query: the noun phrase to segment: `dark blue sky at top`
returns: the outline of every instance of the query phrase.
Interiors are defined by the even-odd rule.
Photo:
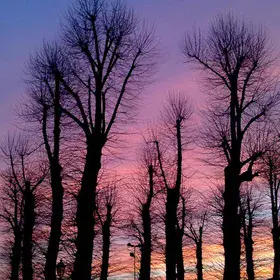
[[[170,89],[193,90],[192,95],[199,95],[198,91],[187,86],[190,78],[190,72],[184,64],[179,49],[179,43],[185,31],[192,28],[194,23],[203,28],[207,27],[215,15],[219,12],[231,12],[248,20],[265,25],[274,39],[278,50],[280,49],[277,45],[280,41],[280,1],[274,0],[127,0],[128,4],[133,7],[138,15],[145,18],[155,26],[156,34],[160,41],[160,46],[163,54],[156,77],[156,81],[149,89],[152,93],[146,101],[147,107],[151,106],[156,107],[159,99]],[[57,34],[61,18],[72,0],[0,0],[0,141],[11,126],[15,119],[12,112],[15,105],[24,93],[23,73],[24,65],[28,60],[29,55],[39,48],[43,40],[53,40]]]

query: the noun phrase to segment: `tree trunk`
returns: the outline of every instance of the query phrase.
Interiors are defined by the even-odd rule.
[[[246,259],[246,269],[248,280],[254,280],[255,278],[254,270],[253,251],[253,243],[254,245],[253,238],[253,218],[251,210],[250,201],[248,197],[247,199],[247,211],[249,222],[248,220],[248,225],[246,225],[245,215],[246,211],[243,211],[243,225],[244,231],[243,229],[244,235],[244,240]]]
[[[203,271],[202,254],[202,240],[198,240],[200,241],[196,242],[196,258],[197,262],[196,266],[197,272],[197,280],[203,280]]]
[[[241,251],[240,236],[240,219],[238,214],[239,196],[240,185],[239,176],[239,169],[231,166],[225,167],[225,184],[224,201],[223,224],[223,241],[225,258],[224,275],[223,280],[240,280],[240,255]]]
[[[60,169],[59,165],[55,167],[54,166],[51,172],[52,198],[52,209],[51,226],[51,230],[50,232],[48,248],[46,256],[45,271],[45,280],[56,280],[56,272],[57,258],[59,250],[59,246],[62,233],[61,228],[63,216],[63,193],[64,193],[61,180]]]
[[[112,207],[111,205],[107,205],[107,210],[106,219],[102,227],[102,242],[103,240],[102,249],[102,253],[103,251],[102,258],[101,273],[100,280],[107,280],[108,278],[109,261],[110,253],[110,246],[111,242],[110,241],[111,234],[111,230],[112,212],[111,214]]]
[[[151,260],[152,246],[151,225],[151,218],[150,209],[154,192],[154,187],[153,176],[154,172],[152,164],[151,166],[150,164],[148,168],[149,178],[149,191],[146,203],[142,205],[142,210],[141,215],[143,227],[143,234],[144,242],[141,248],[140,274],[139,279],[142,280],[150,280],[151,274]]]
[[[177,236],[176,232],[177,232],[176,228],[177,224],[177,207],[179,199],[179,195],[177,189],[172,189],[168,188],[167,191],[166,214],[165,224],[166,244],[165,252],[166,264],[166,280],[175,280],[177,276],[176,270],[177,250]]]
[[[78,233],[77,232],[76,248],[77,248],[72,277],[73,280],[91,280],[92,259],[93,245],[94,235],[95,237],[94,230],[95,222],[94,215],[96,195],[96,189],[99,171],[101,167],[101,145],[96,141],[90,141],[89,138],[88,143],[86,159],[82,180],[81,188],[77,198],[77,211],[76,218]]]
[[[177,210],[179,202],[181,184],[182,170],[182,154],[181,131],[181,116],[178,116],[178,119],[176,121],[176,129],[177,151],[177,170],[175,188],[167,188],[166,214],[165,224],[166,228],[166,248],[165,252],[166,262],[166,280],[173,280],[177,278],[178,269],[177,265],[179,261],[179,253],[182,249],[178,249],[178,243],[177,214]],[[183,274],[182,269],[180,266],[180,273]],[[182,260],[181,262],[180,262],[182,267]]]
[[[150,280],[151,264],[151,224],[150,209],[150,205],[146,204],[143,205],[142,213],[143,233],[144,242],[141,248],[141,253],[140,270],[140,274],[139,279],[142,280]]]
[[[56,76],[55,83],[54,110],[54,121],[53,119],[54,126],[53,135],[54,141],[53,154],[51,151],[47,134],[47,108],[44,109],[43,128],[42,126],[45,145],[48,156],[51,174],[52,203],[51,229],[50,232],[48,247],[46,255],[45,269],[44,272],[46,280],[56,280],[56,271],[57,259],[59,250],[59,246],[62,233],[61,228],[63,217],[63,199],[64,191],[62,183],[61,173],[60,158],[60,137],[61,133],[60,124],[61,117],[60,100],[60,95],[59,80]]]
[[[183,242],[182,237],[183,237],[179,229],[177,231],[177,239],[176,237],[177,243],[177,279],[180,280],[184,280],[184,273],[185,275],[184,264],[183,247]]]
[[[19,278],[20,263],[21,257],[21,246],[22,238],[21,229],[17,226],[14,232],[14,242],[12,250],[11,261],[11,274],[10,279],[13,280],[18,280]]]
[[[30,182],[26,183],[26,188],[24,191],[24,214],[23,235],[22,258],[22,274],[23,280],[32,280],[33,278],[33,269],[32,265],[33,253],[33,233],[35,222],[35,198],[33,193],[30,187]]]

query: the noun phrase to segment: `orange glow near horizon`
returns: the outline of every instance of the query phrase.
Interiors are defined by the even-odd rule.
[[[273,259],[272,242],[270,238],[265,240],[261,238],[256,237],[254,241],[256,248],[254,252],[255,269],[256,279],[265,279],[272,276],[272,261]],[[222,279],[223,267],[223,249],[222,245],[210,244],[203,244],[203,262],[205,279],[213,280]],[[130,251],[125,244],[120,246],[117,253],[112,259],[112,265],[110,269],[111,270],[113,279],[131,279],[133,272],[133,259],[129,255]],[[194,280],[196,279],[196,271],[195,246],[184,246],[184,260],[187,279]],[[160,253],[154,252],[152,256],[152,279],[155,280],[164,279],[165,275],[164,252]],[[241,273],[242,277],[246,277],[246,270],[244,256],[241,257]],[[138,251],[136,258],[136,271],[138,274],[139,268],[139,260],[140,255]]]

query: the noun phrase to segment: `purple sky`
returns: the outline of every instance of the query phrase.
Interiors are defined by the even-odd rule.
[[[145,101],[145,108],[141,111],[143,116],[150,112],[151,117],[155,116],[160,106],[160,102],[168,91],[177,89],[186,91],[193,96],[196,101],[200,100],[201,93],[197,85],[199,81],[193,71],[187,69],[179,50],[179,43],[185,31],[192,28],[193,24],[203,28],[207,27],[218,12],[231,12],[248,20],[265,25],[274,39],[278,50],[280,45],[280,1],[265,0],[127,0],[128,4],[132,6],[140,16],[146,18],[155,25],[156,33],[160,40],[160,46],[163,53],[155,83],[148,90],[149,94]],[[24,65],[27,61],[30,54],[40,46],[43,39],[49,40],[55,38],[59,25],[60,19],[67,7],[73,1],[67,0],[0,0],[0,7],[0,125],[0,141],[15,119],[12,113],[15,105],[24,92],[23,73]]]

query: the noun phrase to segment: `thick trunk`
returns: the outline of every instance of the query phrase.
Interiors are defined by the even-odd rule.
[[[110,253],[110,244],[111,228],[111,224],[112,218],[111,209],[112,209],[111,205],[107,205],[107,212],[106,219],[102,227],[102,243],[103,241],[102,248],[102,260],[101,271],[100,280],[107,280],[108,278],[109,261]]]
[[[165,251],[166,265],[166,280],[175,280],[177,276],[176,271],[177,249],[176,251],[177,245],[177,233],[176,235],[177,229],[177,207],[179,199],[179,194],[177,189],[167,189],[166,215],[165,222],[166,245]]]
[[[223,224],[223,241],[225,258],[224,275],[224,280],[240,280],[240,255],[241,251],[240,236],[240,219],[238,214],[239,196],[240,183],[239,178],[239,172],[238,168],[226,167],[225,170],[225,184],[224,201]]]
[[[196,263],[197,276],[197,280],[203,280],[203,271],[202,254],[202,242],[200,239],[197,243],[196,241],[196,257],[197,265]]]
[[[78,233],[77,232],[76,248],[77,248],[72,277],[73,280],[91,280],[92,257],[94,234],[94,229],[95,223],[94,214],[96,194],[96,190],[98,175],[101,165],[101,146],[93,140],[90,144],[88,143],[85,167],[83,174],[81,187],[77,199],[77,211],[76,218]]]
[[[182,236],[180,232],[181,231],[178,231],[177,236],[177,270],[177,279],[180,280],[184,280],[184,275],[185,273],[184,268],[184,264],[183,247]]]
[[[143,233],[144,242],[141,249],[140,275],[139,278],[141,280],[150,280],[151,266],[151,224],[150,209],[150,205],[148,204],[144,204],[143,206],[142,213]]]
[[[33,233],[35,222],[35,198],[33,193],[30,189],[30,185],[26,183],[26,189],[24,192],[24,215],[23,234],[22,257],[22,276],[23,280],[32,280],[33,278],[33,269],[32,265],[33,253]]]
[[[53,169],[51,173],[52,197],[52,210],[51,225],[51,229],[49,239],[48,248],[46,256],[45,271],[45,280],[56,280],[56,267],[60,241],[62,232],[61,231],[61,227],[63,216],[63,193],[64,193],[61,179],[60,170],[60,166],[58,163]]]
[[[15,230],[14,235],[15,233],[13,248],[12,247],[11,264],[11,274],[10,279],[13,280],[18,280],[19,278],[20,263],[21,257],[21,247],[22,237],[20,228],[17,227]]]

